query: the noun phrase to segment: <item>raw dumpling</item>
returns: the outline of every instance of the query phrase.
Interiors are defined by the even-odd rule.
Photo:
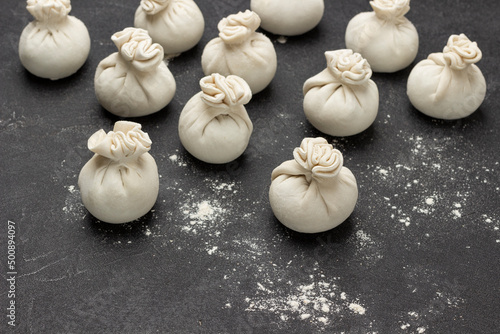
[[[246,11],[231,15],[221,20],[218,25],[219,32],[219,37],[212,40],[205,46],[202,56],[202,67],[205,75],[209,75],[213,73],[218,73],[225,76],[230,75],[236,75],[242,78],[247,82],[251,89],[254,95],[267,87],[274,77],[277,67],[277,56],[272,42],[264,34],[255,32],[260,24],[260,19],[258,15],[250,10]]]
[[[19,56],[22,64],[31,73],[39,77],[55,80],[70,76],[80,69],[87,59],[90,49],[90,36],[84,23],[73,16],[68,15],[71,10],[71,4],[69,0],[27,0],[27,9],[35,19],[25,27],[21,35],[19,45]]]
[[[84,205],[93,216],[102,221],[115,224],[128,222],[139,218],[147,213],[155,204],[159,190],[159,177],[156,163],[153,157],[148,153],[152,143],[147,133],[143,132],[140,124],[126,121],[119,121],[115,123],[114,129],[106,134],[104,130],[99,130],[88,139],[88,148],[96,154],[85,164],[80,173],[78,183]]]
[[[179,121],[179,133],[180,139],[185,149],[198,159],[209,163],[220,164],[229,162],[239,157],[245,150],[249,142],[250,137],[253,130],[253,126],[244,106],[249,102],[252,96],[250,88],[244,80],[236,76],[232,75],[225,77],[219,74],[213,74],[200,80],[200,84],[202,91],[191,98],[182,110]]]
[[[410,9],[410,0],[375,0],[369,2],[374,12],[364,12],[357,15],[350,21],[347,27],[345,38],[347,48],[359,53],[368,61],[371,67],[374,72],[395,72],[405,68],[411,64],[417,55],[419,43],[419,38],[415,26],[404,16]]]
[[[195,46],[200,40],[204,31],[204,19],[202,13],[199,8],[193,0],[141,0],[140,5],[136,10],[134,22],[135,27],[147,30],[155,43],[159,43],[164,48],[164,52],[168,54],[177,54],[188,50]]]
[[[464,34],[451,36],[442,53],[431,53],[427,59],[421,61],[413,68],[408,79],[407,93],[411,102],[416,109],[429,116],[442,119],[458,119],[468,116],[478,109],[485,97],[486,91],[486,82],[480,69],[474,64],[482,59],[482,54],[476,42],[472,42]]]
[[[176,90],[175,79],[163,61],[164,55],[163,48],[158,43],[153,43],[147,32],[143,29],[128,28],[114,34],[111,39],[120,51],[112,54],[100,62],[95,73],[94,83],[96,96],[103,107],[115,115],[123,117],[135,117],[147,115],[158,111],[165,107],[172,99]]]
[[[303,34],[311,30],[318,25],[322,18],[324,13],[324,0],[251,0],[251,10],[257,13],[261,19],[261,28],[278,35],[293,36]]]
[[[315,76],[306,81],[303,88],[304,98],[304,111],[311,124],[319,130],[333,136],[350,136],[361,132],[368,128],[374,121],[378,113],[379,95],[377,85],[370,79],[372,72],[369,64],[359,53],[355,53],[351,50],[326,51],[327,68]]]
[[[313,233],[322,232],[336,227],[348,218],[353,211],[358,197],[358,190],[355,177],[349,169],[343,166],[343,155],[323,138],[303,138],[300,148],[296,148],[293,153],[295,159],[284,162],[272,171],[272,181],[269,192],[270,204],[275,215],[280,222],[292,230],[305,233]]]

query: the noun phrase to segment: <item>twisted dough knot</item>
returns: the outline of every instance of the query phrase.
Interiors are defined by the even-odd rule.
[[[228,107],[247,104],[250,100],[252,96],[251,89],[245,80],[235,75],[230,75],[226,77],[216,73],[205,77],[200,80],[200,86],[202,90],[201,99],[207,104],[213,107]]]
[[[154,15],[166,8],[167,8],[171,1],[172,0],[141,0],[140,5],[144,11],[147,15]]]
[[[139,28],[125,28],[124,30],[116,33],[111,38],[117,47],[121,55],[126,61],[131,62],[134,67],[141,71],[149,71],[157,67],[162,62],[164,55],[163,47],[159,44],[153,43],[147,31]]]
[[[359,53],[355,53],[349,49],[342,49],[344,50],[329,51],[324,54],[327,60],[327,66],[334,77],[344,84],[355,85],[361,85],[368,81],[372,75],[372,71],[370,66],[366,59],[363,58]]]
[[[465,69],[468,65],[476,63],[481,60],[482,56],[482,52],[478,47],[476,42],[470,41],[464,33],[459,35],[451,35],[448,40],[447,44],[443,50],[443,55],[448,64],[451,68],[460,70]]]
[[[295,149],[293,153],[295,161],[302,167],[311,173],[313,178],[322,179],[334,178],[338,175],[343,166],[343,157],[340,151],[336,149],[323,138],[319,137],[315,138],[304,138],[301,143],[300,147]]]
[[[71,5],[70,0],[27,0],[27,9],[34,18],[38,21],[45,22],[49,21],[54,22],[58,22],[66,18],[71,10]]]
[[[141,124],[127,121],[119,121],[115,123],[114,129],[106,134],[102,129],[93,134],[88,141],[88,147],[90,151],[115,161],[123,162],[135,159],[150,150],[152,142],[147,134],[141,130]]]
[[[252,34],[257,30],[260,25],[261,21],[260,17],[254,12],[249,10],[244,11],[246,12],[240,12],[236,14],[229,15],[227,18],[223,18],[218,24],[219,36],[225,43],[230,44],[239,44],[249,39]]]
[[[410,10],[410,0],[374,0],[369,2],[376,15],[378,18],[388,21],[396,21],[401,20],[406,13]]]

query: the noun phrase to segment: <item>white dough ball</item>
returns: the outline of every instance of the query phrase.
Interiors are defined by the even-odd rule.
[[[204,18],[202,13],[199,8],[193,0],[142,0],[136,11],[134,21],[135,27],[147,30],[155,43],[159,43],[163,47],[165,54],[177,54],[188,50],[194,47],[201,40],[204,30]]]
[[[202,91],[191,98],[181,112],[178,129],[181,142],[185,149],[195,157],[207,163],[220,164],[232,161],[239,157],[245,150],[248,145],[251,134],[253,130],[253,126],[244,106],[252,97],[250,88],[244,80],[236,76],[232,75],[225,77],[219,74],[213,74],[200,80]]]
[[[153,43],[146,30],[134,28],[128,28],[116,33],[111,37],[119,51],[112,54],[100,62],[97,67],[94,79],[94,86],[97,99],[104,108],[115,115],[123,117],[137,117],[152,114],[162,109],[171,102],[176,91],[176,83],[172,74],[163,61],[164,55],[163,48],[159,44]]]
[[[409,76],[407,86],[407,93],[411,102],[416,109],[429,116],[441,119],[457,119],[469,116],[482,104],[486,94],[486,81],[479,67],[474,64],[482,58],[482,54],[476,42],[472,42],[464,34],[451,36],[443,52],[430,54],[428,58],[419,62],[412,70]]]
[[[116,224],[129,222],[139,218],[149,212],[156,202],[159,190],[159,177],[156,163],[154,159],[148,152],[152,146],[148,135],[141,130],[141,125],[133,122],[120,121],[115,123],[114,130],[107,133],[101,130],[92,135],[88,142],[88,147],[95,154],[85,165],[80,172],[78,182],[83,203],[89,212],[98,219],[108,223]]]
[[[327,68],[315,76],[306,81],[303,88],[304,98],[303,106],[306,117],[314,127],[324,133],[334,136],[349,136],[357,134],[367,129],[374,121],[378,113],[379,95],[377,85],[370,79],[372,72],[369,63],[358,53],[354,53],[350,50],[337,50],[324,53],[327,60]]]
[[[277,219],[284,225],[293,230],[304,233],[315,233],[327,231],[337,226],[346,220],[354,210],[358,196],[358,190],[356,180],[351,171],[343,166],[343,155],[323,138],[305,138],[302,142],[300,147],[294,150],[294,160],[286,161],[272,171],[272,181],[269,192],[269,198],[272,209]]]
[[[218,23],[219,37],[212,39],[204,48],[201,61],[204,74],[209,75],[213,73],[218,73],[224,76],[233,75],[239,76],[247,82],[251,89],[253,94],[260,92],[268,86],[274,77],[277,69],[277,56],[272,42],[264,35],[254,31],[259,27],[260,19],[258,15],[250,10],[226,17]]]
[[[67,77],[73,74],[81,68],[87,59],[90,49],[90,36],[84,23],[75,17],[68,15],[71,9],[70,0],[28,0],[27,10],[35,17],[35,21],[29,23],[22,32],[19,43],[19,53],[20,61],[27,70],[38,77],[55,80]]]
[[[277,35],[294,36],[303,34],[311,30],[318,25],[322,18],[324,13],[324,0],[251,0],[251,10],[257,13],[262,20],[261,27],[265,30]]]
[[[410,9],[409,4],[410,0],[375,0],[370,3],[375,12],[368,12],[360,13],[350,20],[346,30],[345,39],[347,48],[359,53],[368,61],[371,67],[374,72],[383,72],[392,73],[403,69],[409,66],[413,61],[418,53],[419,39],[417,31],[413,24],[404,16]]]

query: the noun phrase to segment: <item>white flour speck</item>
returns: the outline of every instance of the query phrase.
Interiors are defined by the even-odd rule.
[[[339,287],[336,283],[337,278],[332,278],[328,279],[320,271],[317,261],[311,269],[313,274],[309,275],[310,281],[305,284],[297,284],[292,282],[288,282],[288,288],[277,290],[273,288],[274,284],[268,275],[266,281],[257,286],[255,295],[251,298],[244,299],[248,305],[245,311],[262,311],[271,312],[281,319],[296,318],[303,319],[318,327],[322,327],[330,323],[336,318],[353,311],[350,306],[352,303],[360,306],[354,311],[364,315],[365,309],[355,300],[348,300],[347,294],[339,291]],[[272,272],[268,269],[264,268],[268,272]]]
[[[207,253],[210,255],[214,254],[215,250],[216,252],[218,248],[217,246],[213,246],[211,249],[207,250]]]
[[[73,185],[65,186],[69,193],[65,200],[65,205],[62,209],[68,219],[73,219],[81,221],[85,217],[87,213],[82,202],[79,189]]]
[[[360,305],[356,303],[350,303],[349,305],[349,309],[356,313],[361,314],[361,315],[365,314],[365,308]]]
[[[214,218],[215,208],[207,201],[203,201],[197,204],[197,211],[194,213],[190,213],[189,218],[193,221],[203,221],[210,220]]]
[[[455,216],[452,218],[457,219],[462,217],[462,216],[461,212],[458,210],[452,210],[452,214]]]

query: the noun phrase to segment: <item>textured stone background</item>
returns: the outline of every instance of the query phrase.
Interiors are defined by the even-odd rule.
[[[92,155],[85,146],[89,135],[102,128],[109,132],[117,118],[102,109],[94,96],[93,75],[99,61],[116,50],[109,36],[131,24],[139,0],[74,1],[72,14],[86,23],[92,39],[91,54],[82,69],[70,78],[54,82],[31,76],[18,61],[17,46],[22,29],[31,19],[23,1],[8,2],[0,13],[2,44],[0,51],[0,206],[1,276],[6,275],[6,236],[8,219],[17,223],[17,327],[8,329],[3,312],[0,328],[20,333],[496,333],[499,326],[500,271],[499,92],[499,1],[413,1],[408,17],[421,35],[417,62],[442,49],[451,33],[464,33],[481,47],[484,59],[479,63],[488,84],[487,98],[479,110],[466,119],[448,122],[431,119],[414,110],[406,95],[406,80],[412,66],[395,74],[375,74],[373,78],[380,90],[380,110],[374,125],[360,135],[347,138],[325,137],[344,153],[345,163],[357,177],[361,197],[352,216],[338,228],[318,235],[303,235],[286,230],[274,217],[266,197],[272,169],[292,155],[304,136],[321,136],[306,120],[302,110],[302,82],[325,68],[324,51],[344,48],[344,34],[348,21],[359,12],[371,10],[368,1],[327,0],[324,19],[314,31],[279,42],[277,36],[271,35],[279,60],[278,72],[270,87],[254,97],[246,107],[255,127],[247,152],[233,163],[217,166],[201,163],[184,151],[177,136],[177,121],[184,104],[199,90],[198,81],[203,75],[199,61],[204,45],[217,34],[218,19],[249,7],[249,1],[197,0],[206,20],[206,31],[198,47],[172,60],[169,65],[179,87],[172,103],[157,114],[138,119],[153,140],[152,154],[156,159],[161,177],[160,195],[153,211],[137,222],[116,226],[98,222],[82,207],[77,182],[79,170]],[[7,283],[0,280],[0,309],[7,308]]]

